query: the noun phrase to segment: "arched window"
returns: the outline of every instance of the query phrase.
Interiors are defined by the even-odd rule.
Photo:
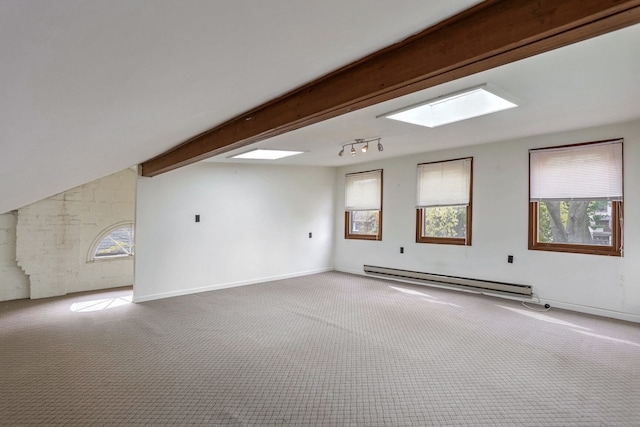
[[[94,244],[90,255],[92,260],[108,259],[122,257],[134,256],[134,227],[132,223],[122,223],[111,227],[101,234]]]

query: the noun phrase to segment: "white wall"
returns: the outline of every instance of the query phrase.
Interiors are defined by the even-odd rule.
[[[0,301],[25,298],[29,297],[29,279],[16,263],[16,233],[17,211],[13,211],[5,214],[0,215]]]
[[[133,260],[129,258],[120,258],[90,262],[90,251],[96,239],[104,231],[115,224],[134,221],[136,172],[129,169],[75,188],[18,209],[16,242],[14,258],[29,278],[31,299],[62,295],[67,293],[131,285],[133,280]]]
[[[341,168],[336,171],[335,253],[334,264],[337,270],[362,274],[364,264],[530,285],[539,297],[553,306],[636,321],[640,321],[640,226],[640,168],[635,166],[640,162],[640,121],[616,125],[429,153]],[[624,137],[625,232],[624,258],[591,255],[533,251],[527,250],[528,214],[528,149]],[[415,243],[415,176],[417,163],[458,158],[474,156],[472,247]],[[349,240],[343,238],[344,198],[344,174],[378,168],[384,169],[383,196],[383,237],[381,242]],[[514,255],[514,264],[507,264],[508,254]],[[405,254],[398,253],[401,246],[405,248]]]
[[[333,168],[272,166],[266,165],[227,165],[208,163],[199,163],[152,178],[138,177],[136,248],[134,298],[141,301],[318,272],[332,269],[333,229],[335,173]],[[201,216],[200,224],[193,221],[196,214]]]

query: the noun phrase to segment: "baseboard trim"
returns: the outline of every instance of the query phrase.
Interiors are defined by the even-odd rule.
[[[540,298],[540,303],[543,304],[547,303],[552,307],[593,315],[627,321],[636,323],[640,323],[640,315],[633,314],[631,313],[621,312],[593,307],[580,305],[558,301]]]
[[[347,269],[335,268],[334,271],[351,274],[354,274],[363,276],[367,277],[366,273],[365,275],[362,270],[355,270]]]
[[[261,283],[271,282],[272,281],[299,277],[333,271],[333,268],[325,268],[321,269],[311,270],[282,275],[258,278],[249,280],[225,283],[200,287],[185,289],[162,293],[138,296],[135,295],[135,283],[133,288],[134,292],[133,302],[138,303],[161,299],[212,291]]]
[[[640,323],[640,315],[635,314],[604,309],[542,298],[536,295],[535,303],[548,304],[553,308],[557,308],[593,315],[627,321],[636,323]],[[409,280],[389,277],[368,275],[359,270],[342,269],[336,268],[335,271],[367,277],[374,277],[380,279],[386,280],[439,288],[477,294],[514,300],[519,301],[532,302],[532,298],[522,298],[517,296],[505,295],[497,293],[456,288],[433,282],[427,285],[423,282]]]

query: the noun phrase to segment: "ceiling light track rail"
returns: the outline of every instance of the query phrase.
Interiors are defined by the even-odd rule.
[[[378,151],[381,152],[385,149],[381,143],[382,138],[378,137],[379,138],[367,139],[369,140],[361,139],[356,139],[351,143],[343,144],[339,153],[338,152],[338,156],[343,157],[345,148],[346,147],[350,146],[351,148],[349,152],[351,156],[356,156],[356,146],[361,145],[360,149],[363,153],[367,153],[369,148],[369,143],[376,142]]]

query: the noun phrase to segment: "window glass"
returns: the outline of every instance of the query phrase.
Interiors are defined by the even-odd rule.
[[[428,237],[447,238],[465,238],[466,234],[467,220],[467,206],[444,206],[442,207],[430,207],[422,209],[424,225],[422,231],[422,236]]]
[[[612,201],[597,200],[587,201],[566,200],[560,201],[543,200],[538,205],[538,241],[546,243],[568,243],[584,245],[597,245],[612,246]]]
[[[350,215],[350,234],[369,235],[375,236],[378,234],[379,214],[379,210],[371,210],[367,211],[353,211]]]
[[[97,259],[132,256],[134,255],[134,229],[132,224],[114,229],[107,233],[97,246],[94,254],[94,258]]]

